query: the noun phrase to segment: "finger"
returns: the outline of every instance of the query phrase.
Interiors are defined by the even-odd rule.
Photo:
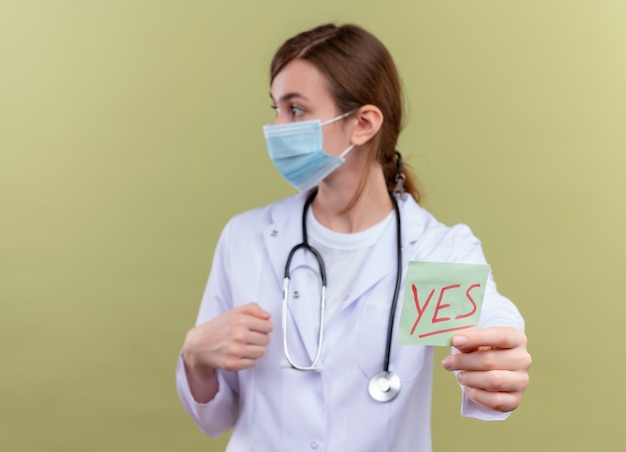
[[[242,370],[254,367],[257,363],[257,359],[247,358],[245,358],[240,360],[236,369],[230,369],[233,370]]]
[[[528,385],[528,374],[524,372],[495,370],[495,371],[459,371],[456,376],[457,380],[461,385],[494,392],[523,392]]]
[[[528,370],[531,362],[530,355],[523,349],[516,349],[508,350],[497,349],[493,350],[486,350],[476,351],[472,353],[455,353],[445,358],[441,365],[447,370],[463,370],[478,371],[501,370],[509,370],[513,371],[520,370]]]
[[[238,359],[232,359],[224,360],[217,368],[228,371],[237,371],[246,369],[251,368],[255,366],[257,362],[257,358],[240,358]]]
[[[268,321],[263,321],[253,317],[247,316],[234,325],[227,327],[226,334],[217,342],[219,347],[227,344],[231,344],[235,346],[243,346],[247,344],[260,345],[266,346],[270,341],[269,333],[273,328],[273,324]]]
[[[264,320],[257,317],[250,316],[247,320],[248,324],[247,326],[250,331],[255,332],[266,334],[272,332],[274,328],[274,324],[269,320]]]
[[[220,357],[216,360],[215,367],[230,371],[234,371],[249,368],[255,365],[257,360],[265,356],[266,350],[265,346],[234,344],[229,344],[223,351]]]
[[[255,331],[263,333],[268,333],[274,330],[274,324],[268,319],[260,318],[257,316],[253,315],[247,310],[241,309],[239,312],[231,313],[227,323],[222,326],[232,334],[245,335],[246,332],[251,331]],[[239,336],[240,341],[244,339]]]
[[[264,347],[268,345],[270,341],[270,336],[265,333],[261,333],[254,331],[250,331],[248,336],[245,342],[247,345],[251,345],[262,346]]]
[[[467,386],[463,388],[466,396],[474,402],[484,407],[501,412],[508,412],[514,410],[520,405],[522,396],[520,393],[502,392],[493,392]]]
[[[246,360],[256,360],[265,356],[266,352],[266,347],[259,345],[248,344],[241,349],[239,359]]]
[[[464,352],[470,352],[478,349],[481,347],[487,346],[504,349],[510,349],[526,344],[526,337],[523,332],[511,327],[492,327],[483,329],[471,330],[466,331],[453,337],[452,343],[457,350]]]
[[[241,312],[257,317],[261,319],[268,319],[272,316],[270,313],[264,310],[255,302],[252,302],[247,304],[243,305],[238,308]]]

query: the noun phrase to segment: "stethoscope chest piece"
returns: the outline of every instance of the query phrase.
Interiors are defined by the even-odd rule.
[[[368,387],[369,395],[375,400],[379,402],[387,402],[393,400],[399,392],[401,384],[399,376],[392,372],[383,370],[383,371],[376,373],[370,380]]]

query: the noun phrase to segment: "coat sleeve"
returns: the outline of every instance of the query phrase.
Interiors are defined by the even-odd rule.
[[[220,435],[230,429],[234,424],[236,418],[238,393],[239,391],[237,373],[218,370],[218,381],[219,389],[214,399],[207,403],[197,403],[190,391],[181,354],[179,355],[176,371],[176,378],[178,394],[184,408],[197,425],[208,435],[215,437]],[[233,307],[232,293],[228,276],[230,272],[229,247],[229,239],[230,223],[224,229],[217,245],[209,278],[201,303],[196,325],[203,323],[217,316]]]
[[[488,277],[478,328],[484,328],[498,326],[508,326],[524,331],[524,320],[516,307],[509,299],[498,293],[491,270]],[[487,264],[482,248],[481,243],[473,234],[467,225],[458,225],[451,228],[454,239],[455,261],[459,262],[483,264]],[[461,415],[484,420],[505,420],[511,413],[503,413],[482,407],[463,395],[462,398]]]

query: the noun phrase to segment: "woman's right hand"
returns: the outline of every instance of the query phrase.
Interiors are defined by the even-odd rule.
[[[269,333],[275,328],[270,318],[270,314],[262,309],[257,303],[249,303],[225,312],[213,319],[197,326],[188,331],[185,339],[182,355],[191,392],[197,402],[207,402],[213,399],[218,390],[217,378],[215,369],[221,369],[229,371],[236,371],[252,367],[256,364],[256,360],[264,356],[266,348],[270,340]]]
[[[183,357],[186,364],[192,369],[203,367],[208,367],[230,371],[235,371],[253,367],[258,359],[265,355],[265,349],[270,340],[269,334],[273,329],[273,324],[270,319],[270,314],[262,309],[257,303],[249,303],[225,312],[211,320],[193,328],[187,333],[183,349]]]

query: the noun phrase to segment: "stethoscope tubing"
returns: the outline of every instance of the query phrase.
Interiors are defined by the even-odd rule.
[[[393,204],[396,217],[396,228],[397,262],[397,268],[395,286],[390,311],[387,331],[386,346],[383,368],[385,372],[389,373],[390,358],[394,324],[401,283],[402,271],[402,247],[401,226],[400,211],[396,200],[392,193],[390,193],[390,197]]]
[[[283,286],[282,318],[283,338],[283,345],[285,356],[289,364],[293,369],[305,371],[310,370],[319,370],[319,364],[323,342],[326,301],[326,286],[327,280],[324,262],[320,253],[308,243],[306,220],[307,212],[317,193],[317,189],[314,189],[307,198],[303,207],[302,220],[302,242],[293,247],[289,252],[285,267]],[[300,365],[294,362],[290,355],[287,340],[287,316],[290,278],[290,266],[294,255],[300,248],[311,252],[319,265],[321,284],[320,324],[317,350],[311,364],[307,366]],[[401,282],[402,272],[402,244],[400,211],[394,195],[389,193],[395,211],[396,223],[397,272],[387,329],[385,353],[382,371],[373,376],[369,386],[370,393],[375,400],[385,402],[394,399],[400,389],[400,381],[397,375],[389,371],[393,332]],[[379,388],[382,379],[384,389]]]
[[[302,223],[302,227],[303,241],[292,248],[288,256],[285,266],[283,285],[282,318],[283,342],[283,347],[286,359],[292,368],[303,371],[310,370],[318,370],[318,365],[320,360],[323,343],[324,331],[323,323],[325,318],[327,277],[324,262],[320,252],[308,244],[308,238],[306,224],[306,213],[318,190],[314,190],[308,197],[303,208]],[[319,267],[321,283],[321,292],[320,315],[319,317],[320,325],[318,336],[318,341],[316,353],[310,365],[301,365],[296,363],[290,356],[287,338],[287,318],[290,276],[290,266],[294,255],[299,249],[304,249],[309,251],[314,255]]]

